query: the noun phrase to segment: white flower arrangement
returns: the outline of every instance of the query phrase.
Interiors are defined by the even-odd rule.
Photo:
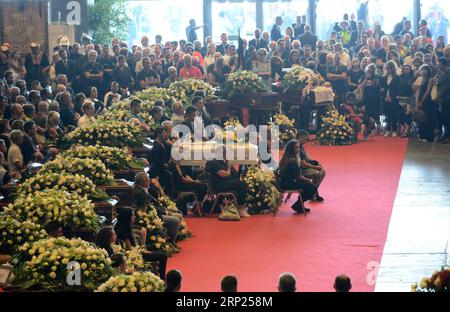
[[[226,82],[225,81],[224,92],[225,96],[229,98],[233,97],[235,95],[242,95],[263,93],[268,91],[266,84],[262,80],[257,74],[251,71],[237,71],[237,72],[230,74]]]
[[[288,142],[295,139],[298,131],[297,130],[294,126],[294,121],[289,119],[286,115],[281,114],[277,114],[273,116],[273,122],[269,125],[275,125],[279,126],[279,130],[275,132],[274,138],[278,138],[279,140],[279,146],[282,148],[287,145]]]
[[[325,82],[321,76],[310,69],[298,66],[289,70],[283,78],[282,84],[283,92],[296,91],[300,91],[304,88],[308,86],[308,87],[313,88],[324,84]]]
[[[186,106],[190,105],[195,92],[200,91],[204,93],[206,100],[211,100],[216,99],[214,88],[209,84],[200,80],[192,79],[177,81],[171,84],[167,91],[169,95],[176,99],[180,101]]]
[[[88,158],[84,159],[72,157],[65,157],[62,155],[58,155],[56,159],[52,161],[45,164],[39,172],[42,175],[49,173],[66,173],[75,175],[77,174],[82,175],[90,179],[96,185],[107,185],[112,183],[114,179],[113,173],[109,170],[106,167],[101,160]]]
[[[133,158],[131,153],[128,148],[120,148],[104,146],[75,146],[74,148],[66,151],[61,154],[63,158],[71,157],[85,159],[90,159],[101,160],[109,170],[116,171],[120,170],[139,169],[144,169],[144,164],[138,160]]]
[[[323,117],[321,126],[319,131],[317,135],[318,140],[321,145],[335,146],[346,145],[350,145],[355,142],[354,137],[354,130],[346,120],[345,116],[339,114],[336,108],[330,107],[327,113]]]
[[[112,277],[107,281],[98,287],[97,292],[164,292],[164,283],[159,277],[154,274],[150,272],[136,272],[130,275],[120,275]]]
[[[19,248],[19,254],[13,259],[14,267],[14,281],[26,289],[30,287],[52,291],[68,290],[72,291],[77,289],[93,291],[110,278],[114,272],[111,266],[111,262],[106,251],[80,239],[50,238],[31,243],[26,243]],[[67,280],[70,271],[67,266],[70,262],[75,262],[79,264],[80,275],[81,279],[81,286],[72,286],[68,285]]]
[[[33,193],[20,195],[12,204],[5,208],[5,215],[10,217],[20,222],[29,221],[44,226],[53,221],[61,222],[64,227],[74,230],[81,228],[87,228],[97,231],[100,226],[97,215],[94,210],[94,205],[85,197],[81,197],[75,193],[69,193],[64,191],[51,189],[52,190],[38,191]]]
[[[88,198],[95,201],[103,201],[109,199],[109,196],[102,190],[97,188],[95,184],[88,178],[83,175],[63,172],[55,173],[57,172],[38,172],[38,174],[26,180],[18,186],[16,193],[19,195],[25,195],[40,191],[53,189],[70,192],[76,192],[79,196]]]
[[[12,255],[16,253],[19,247],[28,242],[29,243],[43,239],[47,238],[47,234],[41,225],[35,223],[30,221],[19,221],[7,216],[0,218],[0,254],[5,254]]]

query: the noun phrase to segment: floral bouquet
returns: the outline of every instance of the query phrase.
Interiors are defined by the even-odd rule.
[[[5,215],[15,219],[21,222],[30,221],[43,226],[47,225],[51,221],[61,222],[65,228],[72,230],[80,228],[88,228],[95,231],[99,230],[100,226],[98,218],[94,210],[94,205],[85,197],[81,197],[75,193],[69,193],[64,191],[51,189],[53,190],[40,191],[29,194],[19,196],[12,204],[5,208]]]
[[[0,254],[5,254],[12,255],[16,253],[19,247],[26,243],[31,243],[38,240],[47,238],[47,234],[41,225],[34,223],[30,221],[19,221],[7,216],[0,218]]]
[[[120,121],[118,122],[128,122],[128,119],[130,111],[129,110],[117,109],[109,109],[99,117],[97,121],[100,122],[104,122],[108,123]],[[140,115],[146,124],[150,126],[154,126],[154,122],[149,112],[144,111],[140,113]]]
[[[275,138],[279,137],[279,146],[282,148],[286,146],[288,142],[295,139],[297,134],[297,130],[294,126],[294,121],[289,119],[286,115],[281,114],[277,114],[273,116],[271,125],[274,125],[279,126],[279,131],[275,133],[274,139]]]
[[[275,178],[273,172],[261,170],[258,166],[250,166],[246,174],[241,179],[247,186],[246,202],[248,202],[249,214],[258,214],[264,211],[273,211],[277,207],[280,194],[276,187],[274,186]]]
[[[317,135],[318,140],[321,145],[336,146],[346,145],[350,145],[354,143],[354,133],[353,129],[350,124],[346,120],[346,116],[340,115],[336,109],[332,107],[330,107],[327,113],[323,116],[322,121],[320,129]]]
[[[293,68],[287,72],[282,81],[282,88],[284,93],[293,92],[301,92],[304,88],[308,86],[312,88],[318,86],[322,85],[325,81],[320,75],[309,69],[298,66]]]
[[[234,116],[230,116],[228,120],[224,123],[224,128],[227,130],[235,130],[237,128],[242,126],[242,125],[237,117]]]
[[[136,126],[131,123],[120,121],[106,121],[102,122],[98,122],[90,126],[77,128],[76,130],[66,135],[62,147],[69,147],[76,144],[88,146],[91,145],[111,146],[116,147],[137,146],[141,146],[145,139],[144,133]]]
[[[130,275],[120,275],[112,277],[107,281],[98,287],[97,292],[164,292],[164,283],[159,277],[154,274],[150,272],[137,272]]]
[[[69,240],[65,238],[50,238],[31,243],[25,243],[19,250],[20,253],[13,259],[14,269],[14,281],[26,289],[30,287],[52,291],[94,290],[111,277],[114,271],[111,266],[111,262],[105,250],[94,247],[89,243],[80,239],[75,239]],[[79,269],[80,286],[67,285],[71,275],[74,277],[74,283],[77,276],[76,271],[72,272],[72,268],[67,266],[70,262],[75,264],[75,269]]]
[[[97,189],[95,184],[89,179],[82,175],[63,172],[57,173],[51,172],[45,173],[39,172],[36,176],[29,178],[19,185],[16,191],[17,195],[27,195],[39,191],[53,189],[70,192],[75,192],[82,197],[87,197],[91,200],[96,201],[104,201],[110,198],[103,190]]]
[[[77,174],[82,175],[90,179],[96,185],[108,185],[112,183],[114,179],[113,173],[109,170],[106,167],[101,160],[95,159],[84,159],[72,157],[63,157],[62,155],[58,155],[56,159],[50,162],[45,164],[39,172],[41,175],[49,173],[66,173],[75,175]]]
[[[142,101],[141,107],[143,112],[149,112],[154,107],[154,103],[158,100],[163,100],[167,104],[173,101],[175,97],[172,94],[169,89],[154,87],[146,89],[141,92],[137,92],[134,97]],[[131,97],[130,101],[133,99]],[[130,109],[128,105],[128,110]]]
[[[127,268],[133,270],[151,270],[153,273],[154,268],[152,264],[144,261],[142,254],[145,250],[142,246],[136,246],[129,250],[124,250],[121,245],[116,244],[112,244],[112,247],[114,254],[123,254],[126,259]]]
[[[421,281],[419,285],[416,283],[411,286],[411,290],[414,292],[446,292],[446,293],[450,292],[450,267],[446,267],[441,269],[441,271],[437,271],[433,273],[431,277],[424,277]]]
[[[150,250],[163,252],[170,256],[176,252],[177,248],[175,245],[169,242],[169,238],[163,222],[158,216],[155,209],[153,207],[149,207],[148,211],[138,210],[136,213],[137,224],[144,228],[146,228],[147,232],[147,246]]]
[[[239,95],[255,94],[262,93],[269,91],[266,85],[259,76],[255,73],[251,71],[237,71],[237,72],[230,74],[226,82],[225,83],[223,93],[228,98]]]
[[[215,92],[214,88],[209,84],[205,82],[199,80],[193,79],[186,79],[188,80],[183,80],[172,83],[168,89],[168,93],[173,97],[180,101],[186,106],[191,105],[192,98],[194,97],[195,92],[200,91],[204,93],[206,100],[212,100],[216,99]]]
[[[158,198],[158,201],[161,206],[166,207],[169,213],[168,212],[169,216],[171,213],[182,214],[177,207],[177,204],[167,196],[162,196]],[[177,238],[178,241],[182,241],[187,240],[187,239],[192,237],[192,232],[188,229],[187,225],[184,220],[182,221],[181,221],[178,233]]]
[[[101,160],[109,170],[115,171],[135,169],[138,170],[144,169],[145,165],[140,160],[134,159],[130,151],[126,148],[120,148],[104,146],[78,146],[74,148],[66,151],[62,153],[62,157],[73,157],[83,159],[90,159]]]

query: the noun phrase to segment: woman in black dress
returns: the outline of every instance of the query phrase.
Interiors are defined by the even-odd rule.
[[[420,69],[420,73],[422,78],[422,82],[420,86],[419,93],[417,98],[416,107],[423,112],[424,116],[423,120],[419,124],[419,130],[420,140],[424,142],[434,142],[434,116],[433,103],[432,99],[431,94],[434,84],[431,68],[427,65],[423,65]]]
[[[363,102],[367,110],[368,117],[373,119],[378,125],[380,121],[380,110],[381,98],[380,83],[380,79],[376,72],[376,64],[369,64],[366,69],[366,75],[361,79],[359,87],[360,90],[363,94]]]
[[[314,198],[318,190],[316,186],[308,179],[302,175],[300,165],[301,161],[299,156],[300,154],[300,145],[298,141],[293,140],[288,143],[286,147],[282,158],[280,161],[280,176],[281,180],[280,185],[283,189],[290,190],[301,190],[302,198],[305,202]],[[304,207],[300,199],[292,206],[292,209],[299,213],[310,212],[310,209]]]
[[[354,92],[358,87],[358,85],[360,81],[364,76],[364,72],[361,68],[360,62],[358,58],[354,58],[352,61],[351,68],[348,72],[348,88],[349,92]]]
[[[397,130],[400,111],[399,97],[400,85],[400,79],[397,73],[398,70],[395,62],[391,60],[387,62],[386,67],[387,71],[386,75],[382,78],[382,101],[384,105],[384,109],[387,119],[388,124],[387,129],[385,136],[390,136],[397,137]]]

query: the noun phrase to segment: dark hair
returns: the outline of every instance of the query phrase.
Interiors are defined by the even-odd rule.
[[[296,138],[299,138],[304,137],[309,138],[309,133],[305,130],[301,129],[303,130],[299,130],[296,136]]]
[[[349,292],[352,287],[350,278],[348,276],[344,275],[340,275],[335,278],[335,282],[334,286],[336,290],[336,292]]]
[[[28,117],[32,116],[35,112],[35,106],[31,104],[26,104],[24,105],[23,106],[24,112],[27,117]]]
[[[445,57],[441,57],[440,59],[439,57],[439,63],[440,63],[446,67],[448,67],[448,61]]]
[[[166,285],[165,292],[174,292],[176,288],[180,286],[181,285],[182,277],[180,272],[176,270],[170,270],[166,275],[166,281],[165,279]]]
[[[163,109],[159,106],[154,106],[150,111],[150,115],[153,116],[158,113],[162,113],[163,111]]]
[[[198,96],[195,96],[192,100],[192,105],[194,106],[199,102],[203,100],[202,97]]]
[[[112,267],[114,268],[118,268],[127,262],[124,255],[119,253],[117,254],[113,254],[110,258],[112,262]]]
[[[281,173],[282,175],[287,168],[289,164],[293,159],[296,159],[300,156],[296,154],[295,148],[296,146],[299,142],[296,140],[292,140],[287,143],[284,152],[279,164]]]
[[[5,130],[7,125],[9,125],[9,120],[5,119],[1,119],[0,122],[0,133],[3,133]]]
[[[117,59],[119,60],[117,61],[121,61],[126,60],[126,57],[123,55],[119,55]]]
[[[86,91],[87,91],[86,93],[87,97],[90,97],[92,92],[94,88],[97,89],[97,93],[98,91],[98,89],[94,86],[89,86]]]
[[[286,274],[282,276],[281,276],[279,280],[279,287],[281,292],[295,292],[296,288],[296,282],[295,278],[291,275]]]
[[[27,121],[29,122],[25,122],[23,128],[24,128],[24,132],[27,133],[34,125],[35,127],[35,122],[33,121]]]
[[[191,114],[196,112],[196,108],[192,106],[190,106],[186,108],[186,115],[191,115]]]
[[[62,228],[62,223],[57,221],[50,221],[45,227],[45,231],[50,235],[51,235],[56,232],[59,228]]]
[[[116,223],[115,229],[118,239],[123,241],[128,239],[130,241],[131,245],[135,246],[135,243],[134,238],[132,233],[132,229],[131,218],[134,213],[133,209],[130,207],[124,207],[119,210],[117,225]]]
[[[136,107],[140,105],[142,103],[141,100],[137,99],[133,99],[130,103],[130,108]]]
[[[154,131],[156,135],[157,136],[164,132],[166,130],[162,127],[157,127]]]
[[[154,105],[160,107],[164,106],[165,104],[164,100],[160,99],[159,99],[155,101]]]
[[[24,121],[20,119],[17,119],[13,121],[11,125],[12,130],[21,130],[23,133],[24,129]]]
[[[95,242],[98,247],[101,248],[105,249],[109,255],[113,255],[113,249],[112,249],[110,241],[113,229],[113,227],[112,226],[108,226],[103,228],[99,231],[99,232],[96,237],[96,241]]]
[[[31,102],[33,98],[39,98],[40,100],[41,96],[40,92],[36,90],[32,90],[32,92],[31,90],[28,96],[28,100]]]
[[[221,284],[221,288],[223,292],[237,292],[237,287],[238,281],[236,277],[234,276],[226,276],[222,279]]]

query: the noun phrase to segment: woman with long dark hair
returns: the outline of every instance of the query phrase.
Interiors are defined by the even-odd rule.
[[[380,109],[381,99],[380,80],[377,71],[376,65],[372,63],[367,66],[365,76],[361,80],[359,87],[360,91],[363,95],[363,102],[366,106],[368,117],[373,119],[378,125],[380,121]]]
[[[434,116],[433,103],[431,95],[432,90],[434,85],[434,81],[432,75],[432,71],[428,65],[423,65],[420,69],[422,80],[416,102],[416,107],[423,112],[424,118],[419,124],[419,129],[420,141],[425,142],[434,142]]]
[[[283,189],[290,190],[301,190],[302,197],[305,202],[314,198],[318,190],[316,186],[308,179],[302,175],[300,166],[301,162],[300,157],[300,145],[298,141],[294,140],[288,143],[284,151],[283,156],[280,161],[280,176],[281,180],[280,185]],[[310,209],[304,207],[300,199],[292,206],[292,209],[299,213],[310,212]]]
[[[399,103],[400,79],[397,74],[398,70],[396,63],[391,60],[386,63],[386,74],[382,80],[382,102],[384,105],[384,109],[387,119],[387,130],[385,134],[386,137],[390,136],[397,137],[397,132],[398,122],[400,110]]]
[[[117,236],[117,241],[122,242],[126,250],[131,249],[136,246],[136,242],[133,235],[133,231],[132,226],[134,222],[135,218],[134,212],[132,208],[126,207],[120,209],[117,223],[114,229]],[[165,274],[167,262],[167,255],[161,252],[154,252],[144,251],[142,254],[144,261],[153,262],[157,261],[159,265],[159,273],[161,278],[164,279],[165,278]],[[111,239],[112,242],[112,236]]]

